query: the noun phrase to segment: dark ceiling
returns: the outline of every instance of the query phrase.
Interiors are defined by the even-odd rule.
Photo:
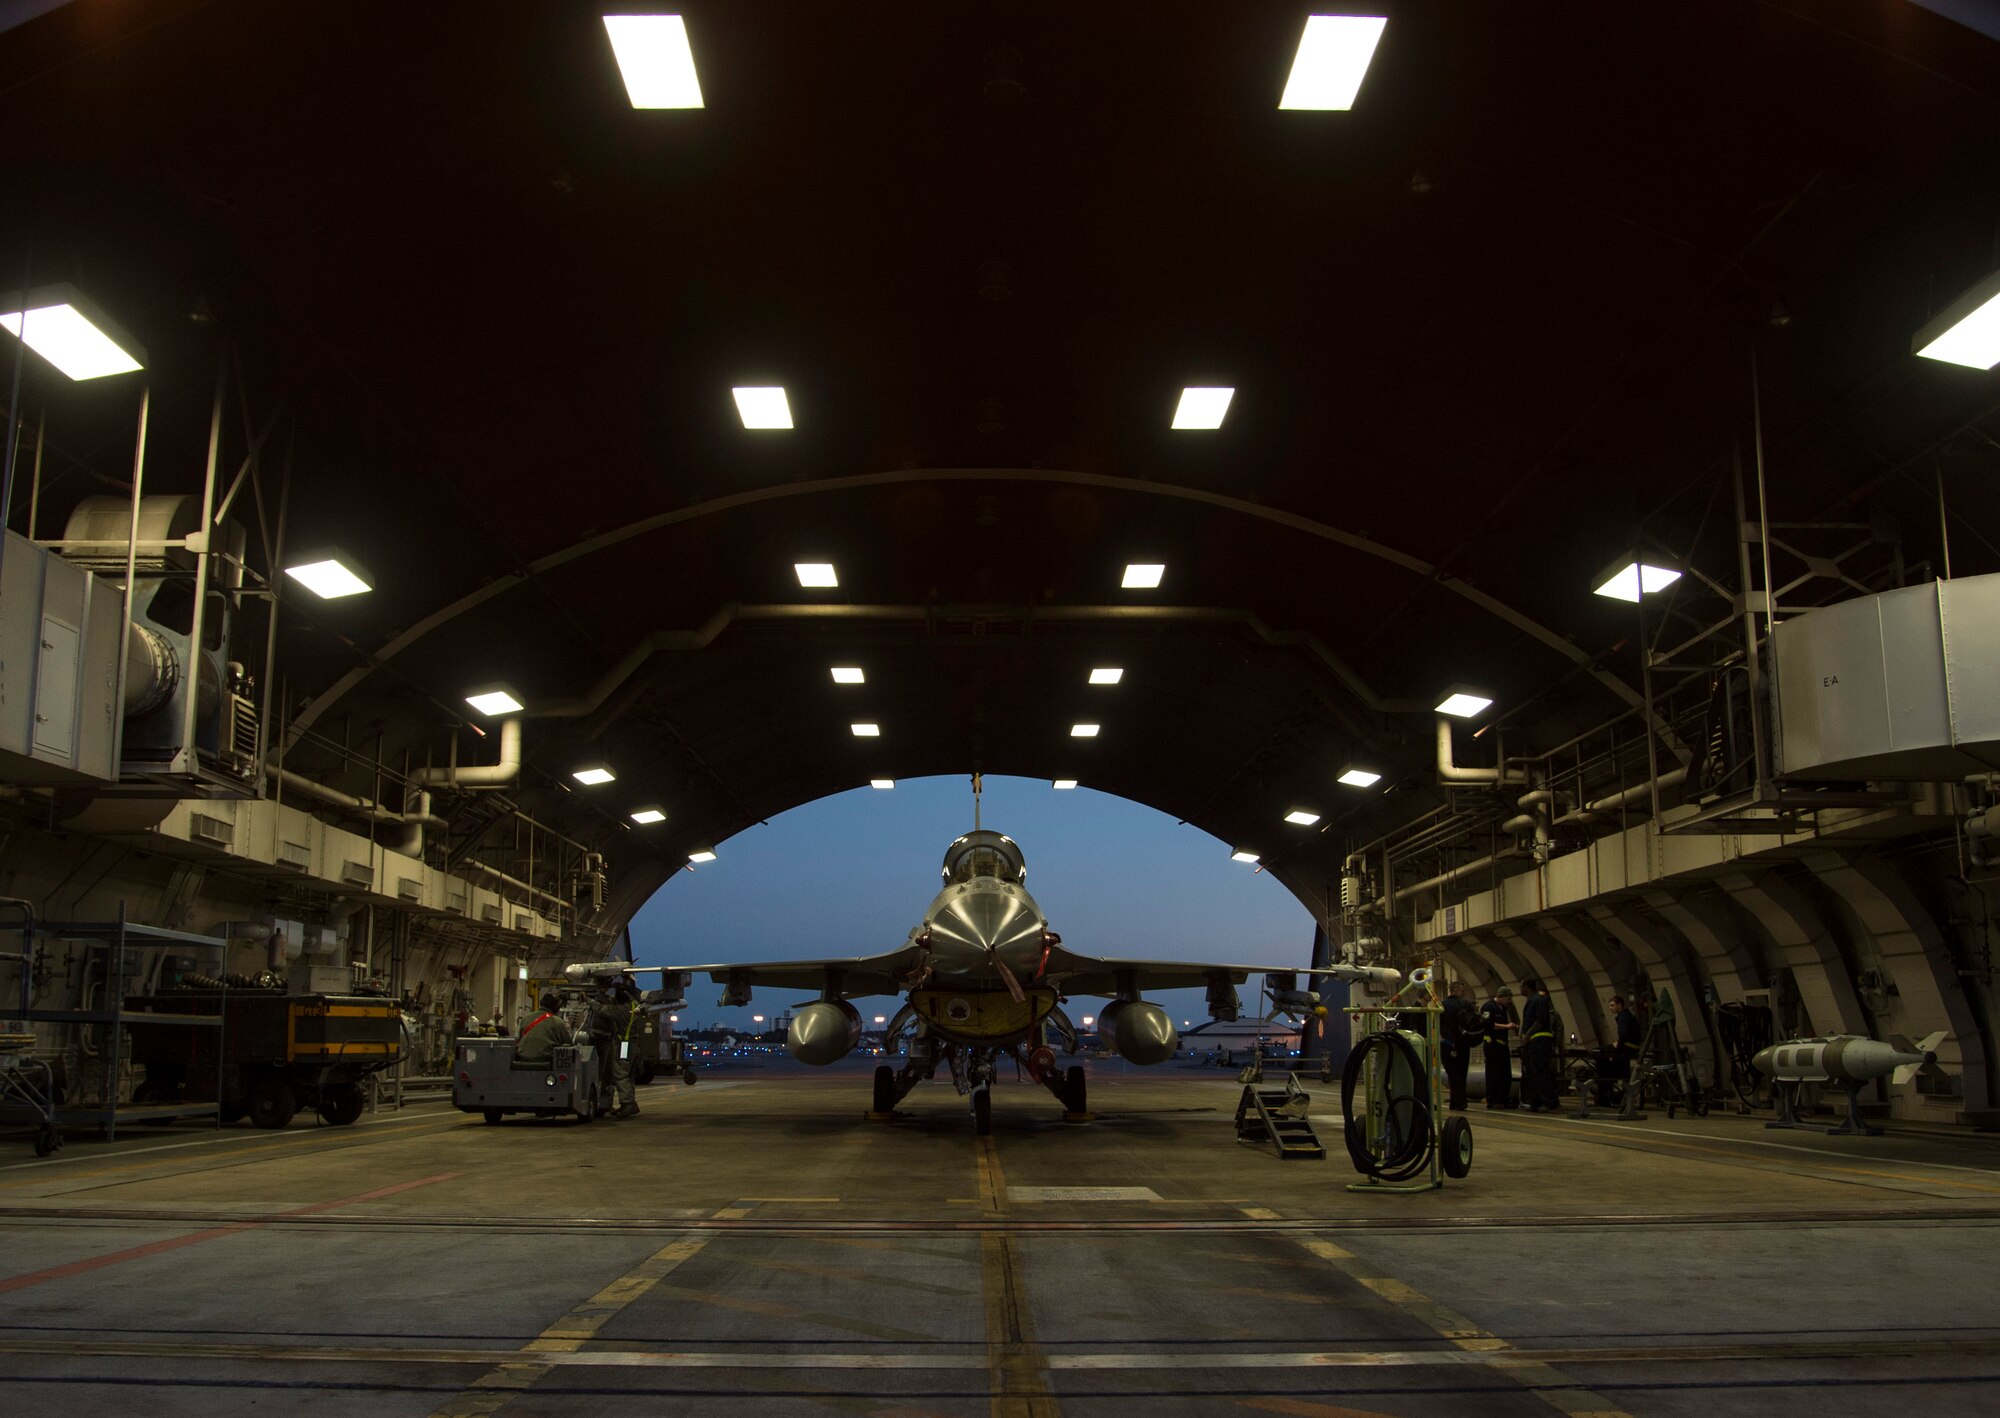
[[[1528,742],[1561,739],[1625,706],[1607,678],[1634,679],[1628,611],[1588,595],[1589,575],[1642,535],[1733,581],[1727,473],[1751,437],[1754,358],[1773,517],[1870,521],[1899,535],[1909,579],[1941,566],[1940,479],[1955,574],[2000,570],[2000,381],[1909,357],[1913,330],[2000,258],[2000,46],[1906,0],[1387,4],[1388,31],[1353,113],[1276,109],[1304,17],[1323,5],[685,2],[706,108],[634,112],[590,4],[75,3],[0,35],[0,272],[78,283],[146,343],[155,406],[147,490],[197,489],[217,369],[239,360],[225,458],[275,411],[265,489],[290,460],[290,543],[341,543],[374,568],[374,596],[286,607],[275,689],[295,726],[440,756],[470,683],[504,678],[537,698],[578,694],[647,634],[700,627],[726,605],[900,607],[840,620],[748,615],[701,649],[660,653],[597,714],[531,725],[525,803],[619,849],[630,871],[657,877],[691,848],[864,777],[972,770],[1078,777],[1280,854],[1296,889],[1361,836],[1430,801],[1427,696],[1450,679],[1490,685]],[[30,363],[25,412],[48,423],[40,535],[82,496],[127,486],[135,381],[71,387]],[[789,388],[796,431],[745,433],[727,391],[745,381]],[[1170,433],[1174,399],[1191,382],[1238,389],[1221,432]],[[560,784],[574,760],[609,757],[622,780],[591,806]],[[1330,778],[1357,759],[1382,765],[1396,790],[1358,806]],[[1308,848],[1275,820],[1296,805],[1346,814]],[[628,798],[661,801],[670,823],[643,845],[620,826]],[[840,565],[838,592],[802,593],[789,565],[820,556]],[[1121,592],[1118,569],[1134,558],[1169,564],[1161,592]],[[1127,621],[1062,609],[1135,604],[1216,612]],[[870,684],[836,693],[825,666],[863,660]],[[651,518],[663,524],[564,560],[577,544]],[[414,638],[410,628],[485,587],[487,599]],[[1084,669],[1126,665],[1118,690],[1085,690]],[[1066,734],[1084,716],[1106,725],[1089,745]]]

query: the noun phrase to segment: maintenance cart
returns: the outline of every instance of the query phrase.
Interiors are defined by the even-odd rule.
[[[453,1068],[453,1103],[460,1111],[482,1114],[488,1124],[497,1124],[507,1114],[526,1113],[541,1117],[571,1116],[583,1124],[615,1105],[610,1084],[602,1072],[596,1049],[589,1042],[557,1046],[547,1062],[524,1062],[514,1058],[515,1039],[468,1037],[456,1040]]]
[[[12,1120],[25,1120],[35,1128],[34,1149],[37,1157],[47,1157],[62,1146],[62,1137],[56,1126],[54,1073],[48,1061],[27,1054],[36,1039],[32,1033],[0,1033],[0,1116]]]

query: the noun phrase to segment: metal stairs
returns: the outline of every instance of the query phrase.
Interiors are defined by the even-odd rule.
[[[1257,1145],[1269,1142],[1281,1158],[1323,1159],[1327,1152],[1313,1130],[1308,1114],[1310,1094],[1300,1085],[1297,1074],[1291,1073],[1282,1088],[1246,1084],[1235,1117],[1238,1141]]]

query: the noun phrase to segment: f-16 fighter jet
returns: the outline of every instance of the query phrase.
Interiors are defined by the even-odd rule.
[[[900,1068],[884,1064],[874,1074],[874,1111],[887,1114],[916,1085],[945,1068],[960,1094],[969,1098],[977,1133],[990,1131],[990,1092],[1000,1061],[1011,1058],[1074,1114],[1086,1110],[1084,1069],[1058,1065],[1055,1045],[1074,1055],[1079,1032],[1061,1006],[1071,996],[1099,996],[1112,1001],[1097,1013],[1097,1033],[1120,1057],[1147,1066],[1173,1057],[1179,1038],[1165,1010],[1143,998],[1148,991],[1205,986],[1211,1017],[1234,1020],[1241,1008],[1236,988],[1252,974],[1269,974],[1280,1013],[1325,1013],[1314,991],[1296,989],[1296,976],[1308,973],[1393,988],[1401,973],[1387,967],[1339,965],[1314,969],[1095,957],[1068,950],[1024,885],[1027,867],[1017,844],[997,831],[975,829],[952,842],[943,857],[941,889],[902,946],[885,954],[858,958],[665,967],[668,990],[702,972],[724,986],[723,1007],[748,1005],[754,987],[815,991],[818,998],[794,1010],[788,1037],[789,1052],[806,1064],[829,1065],[858,1046],[863,1026],[850,997],[901,995],[907,999],[886,1030],[890,1047],[907,1036],[907,1056]]]

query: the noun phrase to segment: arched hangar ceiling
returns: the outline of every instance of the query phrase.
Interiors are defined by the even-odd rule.
[[[635,112],[592,6],[163,3],[72,4],[0,34],[0,106],[11,148],[0,270],[80,283],[147,345],[155,413],[148,490],[198,488],[217,368],[231,368],[229,451],[273,418],[261,476],[290,467],[288,541],[347,546],[375,571],[372,596],[284,606],[275,675],[294,768],[337,774],[320,739],[441,761],[473,684],[504,679],[533,701],[599,700],[529,724],[524,808],[614,852],[627,879],[660,880],[694,849],[799,802],[879,776],[982,770],[1084,779],[1254,847],[1310,899],[1350,842],[1429,805],[1429,697],[1452,680],[1489,688],[1519,740],[1555,742],[1626,707],[1635,677],[1628,611],[1588,595],[1591,573],[1644,537],[1734,580],[1727,472],[1752,435],[1752,358],[1773,517],[1862,523],[1900,540],[1906,567],[1942,566],[1939,488],[1956,572],[2000,569],[1992,376],[1911,359],[1912,331],[1995,263],[2000,51],[1984,36],[1907,2],[1388,5],[1385,37],[1351,113],[1276,108],[1309,6],[684,3],[706,106]],[[42,535],[81,497],[125,484],[134,397],[129,381],[72,386],[30,375],[27,411],[47,410]],[[746,432],[728,391],[763,382],[787,387],[796,428]],[[1168,428],[1183,385],[1237,390],[1219,431]],[[802,559],[835,563],[839,588],[804,591],[790,571]],[[1157,592],[1120,587],[1131,561],[1167,564]],[[619,780],[587,794],[566,775],[601,757]],[[1360,796],[1332,782],[1357,761],[1387,776]],[[669,813],[651,833],[625,823],[641,799]],[[833,686],[834,663],[864,666],[865,686]],[[1323,814],[1311,832],[1280,821],[1293,806]],[[1100,664],[1126,670],[1115,688],[1084,683]]]

